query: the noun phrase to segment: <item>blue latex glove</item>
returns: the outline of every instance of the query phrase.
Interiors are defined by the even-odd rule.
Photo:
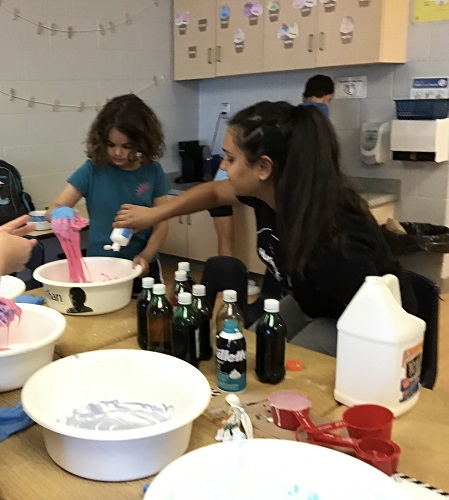
[[[16,303],[24,303],[41,305],[44,303],[45,299],[42,297],[37,297],[34,295],[20,295],[22,296],[18,296],[15,300]]]
[[[73,220],[75,217],[75,211],[73,208],[65,206],[57,206],[51,213],[51,217],[50,215],[51,220],[58,219],[68,219]]]
[[[34,424],[34,422],[24,411],[21,403],[18,403],[16,407],[6,407],[0,408],[0,442],[4,440],[14,433],[27,428]]]

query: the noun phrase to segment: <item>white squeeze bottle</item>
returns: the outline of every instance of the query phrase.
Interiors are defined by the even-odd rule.
[[[132,229],[126,228],[114,228],[111,233],[110,238],[112,242],[112,245],[104,245],[103,249],[107,250],[120,251],[121,247],[127,246],[133,234]]]
[[[354,296],[337,322],[338,337],[336,365],[336,380],[334,394],[336,400],[348,406],[366,403],[372,403],[386,406],[397,416],[403,414],[416,404],[419,396],[419,384],[421,369],[425,322],[402,309],[398,278],[393,275],[386,275],[382,277],[369,276]]]

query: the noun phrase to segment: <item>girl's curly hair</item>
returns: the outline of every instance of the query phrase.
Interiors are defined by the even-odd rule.
[[[107,166],[110,162],[105,149],[110,131],[114,128],[128,137],[133,146],[133,154],[140,153],[136,156],[142,164],[149,163],[161,157],[165,150],[164,136],[161,123],[155,114],[140,98],[133,94],[126,94],[114,98],[105,105],[92,123],[86,139],[86,153],[96,166]]]

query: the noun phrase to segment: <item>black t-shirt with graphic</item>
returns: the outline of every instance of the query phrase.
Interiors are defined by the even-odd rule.
[[[290,277],[286,270],[285,250],[279,238],[275,211],[264,202],[256,198],[238,196],[239,201],[254,208],[257,227],[257,247],[258,255],[273,275],[285,289],[290,290],[304,312],[311,318],[325,317],[338,319],[346,306],[363,283],[366,276],[375,275],[394,274],[399,278],[404,309],[411,313],[416,313],[416,300],[410,285],[402,276],[400,264],[393,257],[377,223],[374,219],[367,220],[365,216],[342,211],[341,217],[346,231],[345,251],[335,248],[326,249],[320,256],[315,258],[313,265],[306,265],[302,278],[296,272]]]

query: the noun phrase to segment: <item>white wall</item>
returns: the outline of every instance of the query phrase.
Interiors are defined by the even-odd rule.
[[[166,136],[167,152],[161,162],[166,172],[178,170],[177,141],[196,139],[198,124],[198,82],[175,83],[172,77],[172,9],[170,0],[160,0],[158,7],[153,0],[4,0],[0,6],[0,90],[6,92],[15,89],[16,95],[28,99],[32,96],[38,101],[53,103],[56,98],[63,104],[79,105],[81,101],[91,105],[130,91],[144,90],[138,93],[155,111],[163,123]],[[38,104],[31,108],[24,102],[0,94],[0,157],[18,168],[22,174],[25,188],[32,196],[37,208],[45,208],[64,186],[66,177],[85,160],[84,141],[88,128],[96,113],[92,108],[81,111],[64,108],[57,112],[52,111],[52,107]],[[54,23],[64,30],[70,25],[76,30],[96,30],[98,21],[108,26],[110,20],[117,23],[124,22],[126,13],[133,15],[145,9],[130,25],[117,26],[115,33],[101,34],[97,32],[75,33],[71,40],[64,32],[51,35],[48,29],[38,36],[36,26],[22,19],[13,20],[11,12],[18,7],[25,18],[49,26]],[[158,80],[157,86],[150,86],[155,76]],[[162,75],[166,81],[159,81]]]
[[[330,106],[331,119],[335,126],[342,146],[342,160],[344,170],[349,176],[397,179],[401,181],[401,198],[397,208],[397,217],[401,220],[449,225],[448,182],[448,164],[405,162],[389,162],[383,166],[366,167],[361,164],[359,153],[359,134],[363,121],[388,121],[395,118],[394,98],[407,98],[413,76],[449,76],[449,59],[446,48],[449,44],[449,21],[428,22],[415,24],[410,21],[408,51],[408,63],[399,65],[377,65],[330,68],[211,79],[202,81],[200,89],[200,138],[210,143],[211,134],[221,102],[230,102],[232,112],[261,100],[285,100],[299,104],[305,83],[309,77],[318,72],[327,74],[333,78],[348,76],[367,76],[368,90],[367,99],[334,99]],[[449,276],[449,264],[445,264],[442,273],[443,277]],[[410,0],[411,20],[414,0]],[[440,268],[442,256],[438,256]],[[217,152],[222,147],[218,143]]]

